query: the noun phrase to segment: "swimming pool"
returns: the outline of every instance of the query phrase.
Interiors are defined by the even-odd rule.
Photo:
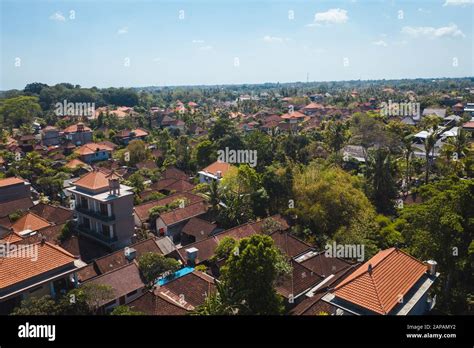
[[[192,267],[187,266],[175,272],[169,276],[165,278],[160,278],[157,282],[157,284],[161,286],[173,280],[186,275],[192,272],[193,272],[194,268]]]

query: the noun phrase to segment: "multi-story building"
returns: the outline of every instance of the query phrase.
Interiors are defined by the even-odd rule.
[[[131,239],[134,233],[133,200],[133,192],[131,187],[119,183],[120,177],[114,172],[107,174],[99,170],[94,170],[78,179],[73,186],[67,189],[71,193],[75,203],[75,214],[77,218],[77,229],[83,235],[91,238],[112,249],[120,248],[131,243]]]
[[[25,211],[32,207],[33,203],[31,197],[31,184],[23,179],[16,177],[10,177],[8,178],[0,179],[0,218],[19,211]]]
[[[93,134],[91,128],[87,127],[82,123],[77,123],[79,124],[72,125],[64,129],[64,137],[75,145],[77,146],[85,144],[92,142]]]

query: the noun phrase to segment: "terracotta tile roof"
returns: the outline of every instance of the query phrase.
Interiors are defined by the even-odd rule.
[[[50,222],[57,224],[62,224],[72,219],[73,218],[73,214],[72,210],[64,207],[58,206],[48,205],[50,204],[39,203],[31,208],[30,211],[45,219]]]
[[[125,255],[125,249],[121,249],[108,255],[102,257],[95,260],[94,261],[100,274],[103,274],[115,269],[119,268],[130,263]],[[136,250],[136,260],[145,253],[150,252],[161,254],[163,254],[158,246],[152,238],[130,245],[129,248],[132,248]]]
[[[79,282],[84,282],[97,276],[101,274],[96,270],[95,265],[96,264],[92,263],[90,264],[78,271],[77,274]]]
[[[137,311],[149,315],[186,315],[189,311],[177,302],[176,302],[169,297],[162,294],[157,290],[152,291],[148,291],[141,296],[129,303],[128,305],[133,311]]]
[[[304,114],[298,111],[294,111],[291,113],[287,113],[281,116],[282,119],[295,119],[307,117]]]
[[[78,167],[88,167],[88,165],[84,162],[79,159],[72,159],[72,160],[65,164],[65,167],[72,169],[74,169]]]
[[[157,291],[162,294],[176,300],[185,306],[187,304],[193,306],[194,308],[204,303],[204,301],[207,296],[215,291],[215,282],[213,278],[206,274],[198,271],[193,271],[193,272],[181,277],[175,279],[158,288]]]
[[[109,187],[109,179],[108,181],[107,176],[104,172],[97,170],[88,173],[82,176],[74,182],[74,185],[88,189],[94,190]]]
[[[97,143],[88,143],[81,146],[74,151],[76,153],[79,155],[88,155],[96,153],[98,151],[113,151],[113,148],[109,147],[108,145]]]
[[[311,103],[307,105],[302,109],[324,109],[324,106],[321,104],[315,102],[311,102]]]
[[[184,226],[182,229],[182,232],[192,236],[196,237],[196,240],[201,240],[199,239],[207,238],[210,234],[217,226],[217,225],[201,219],[197,218],[191,218]]]
[[[296,297],[301,294],[309,290],[315,286],[319,283],[324,280],[324,279],[299,263],[293,260],[291,261],[292,269],[292,274],[284,279],[284,280],[281,284],[277,284],[276,288],[277,292],[286,298],[288,298],[291,296]]]
[[[275,245],[283,252],[287,255],[292,258],[312,249],[312,246],[302,241],[288,233],[283,231],[276,231],[269,236],[274,240]]]
[[[142,280],[138,266],[134,263],[131,263],[122,267],[89,280],[82,284],[95,284],[108,285],[112,287],[114,295],[113,299],[105,300],[99,303],[99,305],[104,305],[112,300],[124,296],[133,291],[143,289],[145,285]]]
[[[89,238],[81,235],[77,236],[73,235],[73,236],[64,241],[61,241],[60,245],[61,247],[85,262],[90,262],[95,259],[106,255],[110,253],[110,251],[107,247],[93,241]]]
[[[154,161],[152,160],[145,160],[147,161],[143,161],[136,164],[136,167],[139,169],[157,169],[158,167]]]
[[[469,121],[463,124],[463,128],[474,128],[474,121]]]
[[[0,187],[4,187],[18,184],[23,183],[27,182],[26,181],[20,178],[16,177],[10,177],[8,178],[0,179]]]
[[[67,265],[69,264],[73,265],[75,258],[65,250],[47,242],[43,244],[39,242],[33,246],[38,248],[37,258],[36,261],[26,257],[4,257],[0,258],[0,289],[16,284],[31,278]]]
[[[194,189],[195,185],[192,184],[187,181],[183,180],[178,180],[163,188],[169,191],[184,192]]]
[[[215,176],[217,176],[217,172],[220,171],[222,176],[223,177],[233,166],[229,163],[217,161],[202,169],[203,172],[206,172],[211,174]]]
[[[23,240],[23,238],[16,233],[14,232],[12,232],[8,234],[1,239],[0,240],[0,244],[3,243],[9,243],[11,244],[19,242]]]
[[[205,239],[189,244],[178,249],[178,252],[185,263],[187,260],[186,249],[193,247],[199,249],[196,262],[199,263],[209,260],[214,254],[216,248],[220,241],[226,237],[230,237],[237,240],[248,237],[261,232],[262,225],[265,219],[258,222],[244,224],[221,232]],[[284,228],[287,229],[288,227],[287,223],[278,214],[271,217],[281,222]]]
[[[53,225],[42,229],[37,233],[33,235],[28,236],[21,238],[23,239],[17,243],[19,244],[32,244],[40,242],[44,239],[48,242],[50,242],[56,245],[58,244],[58,239],[65,224],[60,224],[58,225]]]
[[[131,137],[132,135],[131,133],[133,132],[134,133],[134,137],[143,137],[148,136],[148,132],[140,128],[136,128],[138,129],[131,130],[127,129],[119,131],[116,137],[122,138]]]
[[[74,133],[78,132],[78,129],[80,129],[82,125],[82,131],[86,132],[90,132],[91,130],[90,128],[80,123],[77,124],[73,125],[72,125],[64,129],[64,133]]]
[[[171,211],[160,214],[161,220],[168,226],[173,225],[179,222],[189,219],[189,218],[198,216],[207,212],[208,207],[205,202],[197,202],[184,207],[185,208],[178,208]]]
[[[118,146],[118,145],[112,142],[105,140],[103,141],[97,142],[97,144],[109,147],[110,149],[115,150]]]
[[[174,167],[168,167],[162,174],[162,178],[167,179],[171,178],[176,179],[188,180],[188,176],[182,171]]]
[[[202,197],[192,194],[188,192],[181,193],[176,193],[166,197],[141,204],[134,207],[135,213],[140,220],[144,222],[149,219],[149,210],[156,206],[163,206],[172,202],[176,200],[185,198],[191,204],[204,201]]]
[[[29,197],[25,197],[27,198],[22,198],[5,202],[0,203],[0,217],[4,217],[17,211],[26,211],[34,205],[32,199]]]
[[[12,228],[14,232],[19,233],[25,230],[37,231],[50,226],[53,225],[45,219],[31,212],[28,212],[12,224],[11,228]]]
[[[325,252],[321,252],[316,255],[305,260],[300,263],[313,272],[323,277],[327,277],[331,275],[331,274],[335,274],[345,270],[353,266],[353,264],[345,260],[333,257],[326,257]]]
[[[196,260],[195,259],[196,264],[209,260],[214,254],[219,242],[216,237],[210,237],[199,241],[195,242],[182,247],[178,250],[179,256],[183,259],[184,263],[188,262],[187,256],[186,249],[194,247],[198,249]]]
[[[321,312],[326,313],[332,315],[336,314],[337,307],[322,300],[322,298],[327,292],[321,292],[311,297],[307,297],[293,308],[291,310],[289,314],[292,315],[303,315],[307,316],[320,315]]]
[[[349,276],[339,283],[333,292],[335,296],[380,314],[387,314],[397,305],[399,298],[407,293],[413,286],[426,272],[427,268],[425,264],[400,250],[395,248],[391,248],[379,252],[368,261],[361,266]],[[368,269],[371,264],[371,270]]]

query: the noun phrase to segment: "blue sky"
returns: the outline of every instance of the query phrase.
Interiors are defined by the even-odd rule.
[[[212,0],[174,1],[148,0],[84,0],[80,1],[28,0],[0,0],[1,22],[0,89],[23,88],[27,83],[40,82],[51,84],[68,82],[87,87],[217,84],[306,81],[308,73],[310,81],[431,77],[456,77],[473,76],[473,44],[474,0],[434,0],[412,1],[345,0],[341,1]]]

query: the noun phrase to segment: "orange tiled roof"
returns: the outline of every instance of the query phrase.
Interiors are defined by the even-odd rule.
[[[1,239],[0,240],[0,244],[10,243],[11,244],[18,242],[23,240],[23,238],[16,233],[12,232],[8,234]]]
[[[79,129],[81,125],[80,123],[78,124],[72,125],[64,129],[64,133],[73,133],[78,132],[78,127]],[[88,132],[92,130],[88,127],[82,124],[83,130],[84,132]]]
[[[98,143],[88,143],[83,145],[74,151],[76,153],[80,155],[87,155],[95,153],[97,150],[102,151],[102,150],[107,151],[113,151],[113,149],[107,145]]]
[[[307,116],[298,111],[293,111],[293,112],[282,115],[281,116],[282,119],[290,119],[303,118]]]
[[[215,176],[216,176],[218,171],[220,171],[222,176],[223,177],[233,166],[230,164],[226,162],[222,162],[216,161],[205,168],[201,171],[209,173]]]
[[[74,183],[77,186],[83,187],[85,188],[94,190],[104,188],[109,186],[109,181],[106,174],[101,171],[95,170],[93,171],[88,173],[84,175]]]
[[[30,246],[37,247],[37,259],[35,260],[29,257],[0,257],[0,288],[4,288],[50,271],[66,265],[75,261],[75,257],[63,249],[46,242],[42,245],[40,242]]]
[[[350,275],[346,278],[335,288],[334,295],[340,298],[380,314],[387,314],[399,303],[400,296],[404,296],[423,275],[427,270],[427,266],[420,261],[396,248],[391,248],[379,252]],[[371,264],[372,270],[368,271]]]
[[[88,165],[82,161],[78,159],[73,159],[64,165],[68,168],[74,169],[78,167],[87,167]]]
[[[28,212],[20,218],[14,223],[13,223],[11,227],[14,232],[18,233],[28,229],[32,231],[37,231],[43,228],[51,226],[51,223],[35,214],[31,212]]]
[[[4,187],[21,183],[22,183],[26,182],[22,179],[17,177],[10,177],[8,178],[0,179],[0,187]]]
[[[324,109],[324,106],[321,104],[313,102],[311,102],[311,103],[305,106],[304,109]]]

